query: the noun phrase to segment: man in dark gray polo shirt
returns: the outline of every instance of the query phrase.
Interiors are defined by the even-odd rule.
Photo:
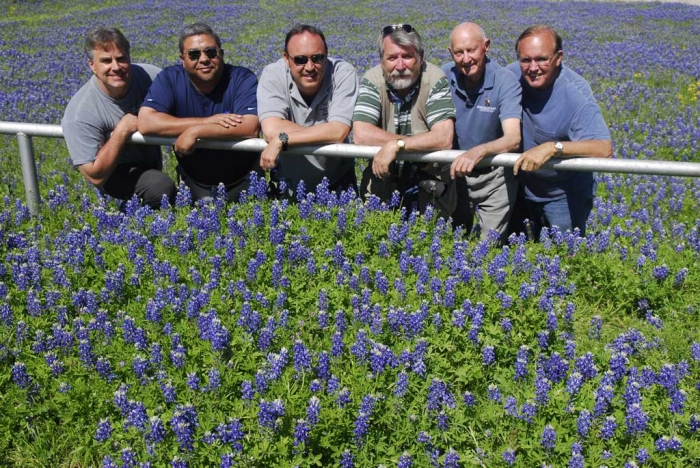
[[[96,27],[88,32],[85,42],[85,49],[93,76],[71,99],[65,111],[62,121],[62,127],[72,163],[88,181],[102,192],[119,199],[128,200],[135,194],[151,207],[160,207],[163,194],[172,199],[176,190],[173,181],[162,172],[162,154],[159,146],[127,145],[127,141],[137,130],[137,114],[152,81],[160,69],[152,66],[132,64],[130,60],[130,43],[117,28]]]
[[[303,179],[307,190],[314,190],[324,177],[328,179],[331,190],[356,189],[357,184],[353,159],[337,158],[307,155],[283,155],[284,151],[290,146],[345,142],[351,129],[353,112],[358,88],[358,80],[355,68],[343,60],[328,57],[328,50],[324,35],[320,29],[309,25],[297,25],[286,34],[283,58],[265,67],[261,75],[257,91],[258,113],[264,137],[268,144],[261,156],[260,164],[263,169],[272,172],[272,179],[281,186],[283,194],[289,196]]]

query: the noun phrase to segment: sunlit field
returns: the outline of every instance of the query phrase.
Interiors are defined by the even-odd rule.
[[[688,178],[599,174],[598,194],[585,238],[553,229],[539,244],[514,235],[506,246],[465,236],[432,214],[412,215],[375,202],[362,203],[353,193],[329,193],[324,186],[292,203],[266,200],[264,179],[256,181],[243,203],[226,205],[219,198],[191,207],[186,192],[160,211],[103,198],[70,166],[64,140],[34,138],[41,194],[41,213],[32,219],[25,202],[16,138],[0,137],[0,466],[90,467],[312,466],[367,467],[679,467],[700,466],[700,182]],[[564,63],[588,79],[611,129],[617,158],[700,162],[700,8],[681,4],[522,1],[350,2],[139,2],[3,1],[0,23],[0,121],[58,124],[69,99],[90,76],[82,45],[85,32],[96,24],[119,27],[131,41],[133,61],[165,66],[177,62],[177,35],[183,24],[208,21],[222,37],[227,61],[259,72],[282,53],[284,34],[298,21],[322,27],[332,54],[353,63],[361,74],[379,61],[374,43],[383,25],[400,22],[413,24],[426,42],[426,60],[439,65],[448,61],[449,32],[461,20],[479,22],[492,40],[491,59],[505,65],[515,60],[514,41],[527,25],[549,23],[564,36]],[[174,176],[175,158],[164,149],[165,171]]]

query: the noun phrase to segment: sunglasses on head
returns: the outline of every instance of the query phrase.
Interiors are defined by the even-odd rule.
[[[386,26],[382,29],[383,35],[384,36],[385,36],[389,35],[398,30],[402,30],[407,33],[411,33],[415,29],[409,24],[395,24]]]
[[[302,65],[306,65],[310,59],[314,64],[321,64],[325,59],[325,54],[315,54],[310,56],[302,55],[293,56],[292,59],[295,64],[300,66]]]
[[[212,59],[218,56],[219,50],[217,47],[208,47],[202,50],[196,49],[192,49],[187,51],[187,55],[190,60],[195,61],[200,59],[202,52],[206,55],[207,58]]]

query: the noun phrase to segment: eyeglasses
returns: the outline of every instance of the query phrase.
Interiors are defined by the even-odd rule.
[[[192,49],[187,51],[187,55],[190,60],[195,61],[199,60],[203,51],[207,58],[212,59],[216,58],[219,53],[219,49],[216,47],[208,47],[202,50],[196,49]]]
[[[410,33],[415,30],[410,24],[395,24],[386,26],[382,30],[383,36],[387,36],[398,30],[402,30],[407,33]]]
[[[533,62],[542,67],[548,65],[550,61],[557,54],[556,52],[549,56],[543,56],[532,58],[523,57],[518,59],[519,63],[524,66],[529,66]]]
[[[310,59],[313,64],[318,64],[322,63],[325,59],[325,54],[315,54],[310,56],[302,55],[298,55],[293,57],[292,59],[295,64],[301,66],[306,65]]]

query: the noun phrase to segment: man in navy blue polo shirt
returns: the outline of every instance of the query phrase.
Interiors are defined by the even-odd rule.
[[[141,134],[177,137],[174,148],[179,162],[177,170],[181,178],[190,189],[195,200],[210,196],[212,190],[222,182],[226,188],[228,201],[234,201],[249,185],[249,173],[254,170],[258,171],[259,154],[254,152],[227,151],[196,148],[196,139],[231,139],[257,137],[259,133],[259,124],[257,114],[257,80],[254,74],[246,68],[225,64],[219,36],[207,24],[195,23],[184,28],[179,36],[180,65],[166,67],[155,79],[139,113],[138,129]]]
[[[600,157],[607,158],[612,156],[612,145],[610,133],[588,83],[579,75],[562,64],[562,39],[551,27],[538,25],[526,29],[517,40],[515,48],[519,60],[507,67],[519,77],[523,92],[522,98],[523,112],[523,153],[512,168],[524,185],[526,213],[531,223],[534,240],[538,240],[543,226],[557,226],[562,231],[578,229],[581,236],[585,235],[586,222],[592,208],[596,183],[592,172],[563,172],[539,168],[550,158],[585,157]]]
[[[517,183],[511,169],[491,166],[477,167],[478,163],[486,156],[518,150],[521,139],[521,88],[514,74],[487,58],[490,42],[480,26],[474,23],[462,23],[452,31],[449,50],[455,63],[444,64],[442,68],[448,78],[456,113],[455,132],[457,137],[454,143],[455,149],[467,150],[454,160],[451,167],[451,177],[457,178],[458,202],[453,219],[454,225],[462,225],[471,230],[475,213],[479,222],[482,238],[486,238],[490,231],[496,231],[503,241],[517,194]]]

